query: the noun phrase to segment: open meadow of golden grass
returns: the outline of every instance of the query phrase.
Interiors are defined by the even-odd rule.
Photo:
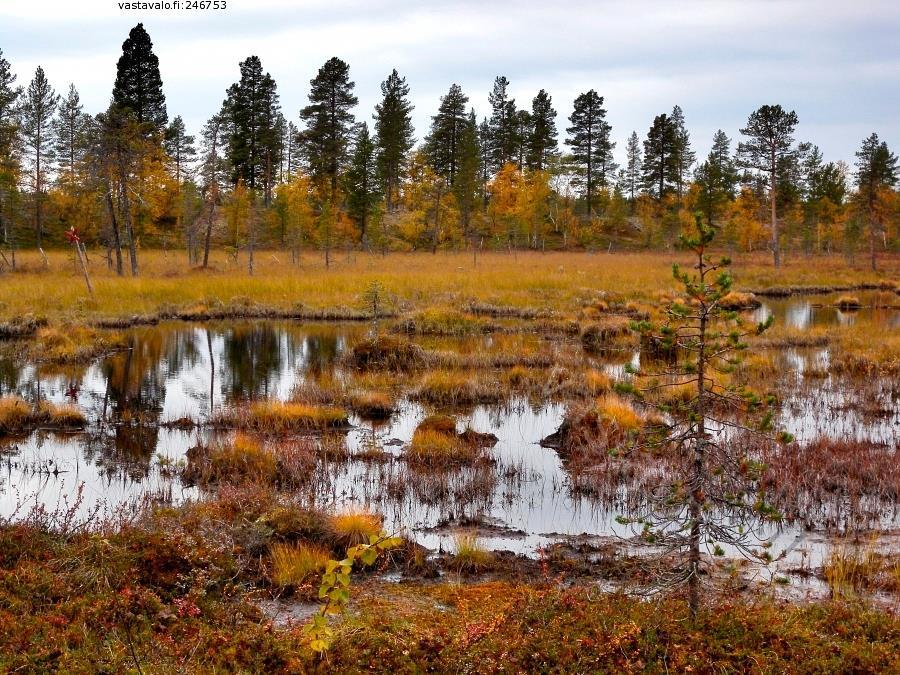
[[[611,253],[555,252],[483,253],[474,266],[471,255],[461,252],[368,254],[358,252],[337,256],[328,270],[318,255],[307,254],[300,265],[291,265],[290,256],[281,251],[257,251],[254,276],[249,276],[243,255],[235,262],[219,250],[212,253],[210,270],[190,268],[182,251],[140,251],[140,277],[116,277],[99,250],[89,252],[90,270],[96,297],[90,298],[70,251],[49,251],[47,266],[36,251],[18,252],[19,271],[0,276],[0,321],[32,314],[55,321],[65,318],[77,320],[157,314],[168,309],[194,310],[197,314],[223,306],[249,304],[280,310],[350,310],[358,313],[366,311],[365,291],[376,280],[384,288],[388,302],[382,311],[425,309],[438,305],[461,305],[469,302],[488,303],[499,307],[574,310],[577,302],[595,298],[601,290],[627,298],[653,297],[660,292],[674,289],[670,264],[689,260],[682,252],[615,252]],[[853,267],[841,256],[806,258],[799,255],[789,256],[781,269],[773,269],[767,253],[735,256],[734,271],[736,290],[799,286],[851,286],[859,284],[894,283],[900,279],[900,256],[882,256],[878,273],[868,270],[861,259]]]

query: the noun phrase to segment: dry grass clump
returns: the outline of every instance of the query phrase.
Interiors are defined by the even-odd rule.
[[[426,366],[428,361],[425,352],[420,346],[396,336],[384,335],[379,335],[374,337],[367,338],[353,345],[346,358],[349,366],[362,370],[385,370],[406,371],[418,369]]]
[[[497,441],[496,436],[477,432],[469,428],[460,433],[456,432],[456,423],[453,418],[442,415],[432,415],[421,421],[414,432],[405,454],[406,460],[412,464],[436,468],[445,468],[471,464],[484,458],[483,449],[494,445]]]
[[[195,482],[203,484],[225,482],[235,483],[246,482],[271,483],[275,481],[278,468],[277,461],[274,455],[265,449],[259,440],[238,432],[230,442],[222,443],[209,448],[197,448],[188,455],[189,463],[184,476],[186,482]]]
[[[621,339],[630,336],[630,319],[620,316],[607,316],[603,320],[590,324],[584,328],[581,335],[582,346],[587,350],[594,351],[615,347]]]
[[[353,392],[349,395],[348,400],[350,409],[362,417],[368,419],[389,419],[394,412],[396,408],[395,402],[392,396],[384,392]]]
[[[852,311],[860,309],[862,304],[857,296],[842,295],[835,301],[834,306],[843,311]]]
[[[448,435],[456,435],[456,422],[454,418],[447,415],[436,414],[425,417],[417,426],[416,430],[421,431],[431,431]]]
[[[72,404],[58,404],[43,400],[36,408],[19,396],[0,397],[0,434],[9,434],[26,432],[38,427],[44,427],[58,429],[78,429],[84,427],[86,419],[81,410]]]
[[[228,441],[209,446],[198,446],[188,451],[188,463],[181,476],[185,482],[204,485],[228,483],[232,484],[253,483],[264,485],[277,484],[287,486],[297,485],[307,480],[316,466],[317,450],[311,442],[264,443],[257,438],[238,432]]]
[[[0,432],[5,433],[14,433],[26,430],[33,424],[34,414],[32,406],[22,398],[17,396],[0,397]]]
[[[875,544],[871,543],[865,546],[845,542],[841,542],[832,547],[831,551],[823,566],[822,575],[829,587],[832,599],[851,599],[864,591],[881,591],[896,595],[900,594],[900,559],[896,556],[879,553],[875,548]]]
[[[453,536],[454,554],[449,566],[454,570],[460,573],[476,573],[492,568],[494,561],[494,556],[483,544],[475,534],[465,533],[460,533]]]
[[[295,402],[262,401],[251,404],[249,407],[233,409],[222,413],[215,418],[214,423],[223,426],[251,430],[264,433],[283,433],[303,431],[318,431],[343,427],[348,424],[347,412],[342,409],[328,406],[318,406]]]
[[[125,346],[124,337],[119,333],[104,331],[80,325],[68,325],[59,327],[53,326],[44,327],[38,330],[34,342],[30,347],[31,354],[37,360],[56,363],[68,363],[79,362],[91,359],[100,354]]]
[[[458,336],[479,334],[493,330],[495,326],[479,317],[450,308],[432,307],[418,312],[398,325],[398,329],[406,333],[424,335]]]
[[[760,307],[761,303],[753,293],[745,292],[732,291],[719,300],[719,304],[723,309],[735,311],[751,310]]]
[[[427,429],[416,429],[405,454],[407,461],[416,464],[440,468],[471,463],[481,456],[481,451],[478,446],[465,442],[457,436]]]
[[[634,408],[627,400],[613,393],[609,393],[598,398],[591,406],[571,406],[558,431],[543,441],[545,445],[556,448],[562,456],[568,459],[577,458],[586,451],[604,453],[617,449],[625,450],[632,440],[636,439],[648,424],[656,422]]]
[[[38,411],[38,415],[42,423],[51,427],[61,429],[72,429],[81,428],[85,425],[86,421],[85,415],[76,405],[67,403],[57,404],[45,401],[40,404]]]
[[[332,516],[330,526],[332,536],[340,546],[351,546],[369,542],[371,537],[379,535],[382,529],[382,516],[361,510],[349,510]]]
[[[331,558],[331,554],[329,550],[317,545],[305,544],[274,543],[270,547],[270,553],[272,561],[271,579],[274,584],[281,587],[291,587],[298,586],[324,570],[327,563]]]
[[[487,381],[473,378],[464,373],[448,370],[437,370],[426,374],[418,386],[411,394],[411,398],[436,405],[461,405],[481,403],[495,403],[503,399],[503,393],[497,381]]]
[[[874,376],[889,377],[900,377],[900,331],[883,331],[876,336],[859,333],[842,336],[835,349],[831,350],[830,366],[835,372],[851,376],[866,377]]]
[[[318,378],[316,379],[304,379],[293,387],[291,394],[291,401],[311,405],[322,405],[329,406],[334,405],[343,398],[343,386],[333,378]]]

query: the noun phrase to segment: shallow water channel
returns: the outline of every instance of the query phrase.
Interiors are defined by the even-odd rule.
[[[0,515],[24,514],[36,505],[64,509],[81,492],[79,511],[127,509],[149,499],[175,503],[204,496],[197,487],[186,487],[166,467],[184,460],[187,450],[219,433],[203,427],[183,431],[165,424],[186,417],[202,421],[224,406],[264,398],[287,400],[305,379],[345,377],[339,357],[371,328],[361,324],[301,324],[274,320],[204,324],[168,323],[128,330],[129,348],[84,366],[57,368],[0,361],[0,395],[18,394],[31,401],[75,402],[88,416],[88,429],[79,433],[36,432],[27,436],[0,439]],[[540,446],[538,442],[558,429],[566,410],[565,401],[534,402],[514,397],[502,404],[449,411],[457,416],[459,427],[494,434],[499,440],[490,451],[495,463],[407,481],[400,474],[410,469],[402,462],[321,462],[306,498],[330,508],[368,507],[384,514],[387,529],[403,529],[428,548],[448,547],[453,524],[472,517],[482,522],[481,536],[487,547],[527,552],[571,534],[605,537],[630,534],[616,522],[617,509],[571,491],[569,477],[555,451]],[[887,392],[889,413],[867,418],[852,406],[854,391],[828,377],[787,394],[780,423],[802,439],[822,435],[867,439],[897,447],[900,424],[900,406]],[[819,297],[769,300],[755,313],[758,319],[774,312],[777,320],[799,329],[871,320],[887,330],[898,330],[900,313],[889,310],[837,311]],[[353,454],[375,446],[398,457],[428,409],[402,398],[398,411],[385,423],[353,417],[345,442]],[[496,334],[456,339],[432,338],[419,340],[426,348],[476,352],[518,347],[545,348],[540,336]],[[800,382],[805,368],[827,368],[829,354],[825,348],[788,349],[779,354],[783,367],[796,372]],[[616,377],[625,377],[621,363],[641,358],[634,352],[606,362],[584,353],[576,339],[558,346]],[[806,536],[788,527],[778,534],[776,546],[794,546]]]

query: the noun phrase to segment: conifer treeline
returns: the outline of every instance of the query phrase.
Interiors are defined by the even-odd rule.
[[[220,107],[196,136],[189,133],[181,117],[169,118],[157,56],[147,31],[138,23],[123,44],[109,108],[93,117],[85,112],[74,84],[58,96],[40,66],[28,86],[19,86],[0,50],[0,229],[3,245],[0,267],[15,267],[16,248],[65,243],[65,231],[73,227],[91,244],[103,246],[118,272],[138,274],[139,248],[184,246],[192,264],[207,265],[211,246],[246,252],[251,272],[255,248],[277,246],[290,249],[296,261],[302,251],[315,247],[329,265],[333,249],[355,247],[378,251],[451,248],[549,248],[670,247],[697,210],[722,231],[720,240],[737,250],[769,249],[777,266],[785,249],[809,254],[866,251],[874,268],[879,252],[900,250],[897,158],[875,132],[862,142],[853,165],[825,161],[816,145],[794,140],[799,117],[777,105],[765,105],[750,114],[735,149],[724,131],[716,132],[709,155],[698,163],[681,107],[655,116],[643,139],[634,131],[628,138],[623,166],[617,165],[603,96],[593,89],[576,96],[561,145],[552,96],[542,88],[525,107],[510,97],[507,77],[497,76],[489,96],[490,114],[479,120],[464,91],[454,83],[438,103],[427,134],[417,144],[407,81],[394,69],[381,84],[381,98],[369,122],[356,119],[358,102],[348,64],[336,57],[324,63],[310,82],[309,104],[300,110],[296,124],[281,109],[277,84],[256,55],[244,60]]]

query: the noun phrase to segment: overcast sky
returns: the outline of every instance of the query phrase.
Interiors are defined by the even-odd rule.
[[[424,136],[441,97],[453,82],[460,84],[480,117],[488,113],[487,95],[497,74],[506,74],[518,106],[528,108],[537,89],[544,88],[552,95],[562,142],[573,97],[592,88],[604,97],[619,159],[632,129],[643,138],[654,116],[681,104],[699,158],[708,151],[712,134],[720,127],[735,140],[749,113],[763,103],[778,103],[799,113],[798,139],[818,143],[827,160],[851,160],[861,140],[874,130],[896,150],[900,143],[900,0],[632,0],[628,1],[382,0],[229,0],[226,11],[121,11],[116,0],[0,0],[0,48],[24,85],[39,64],[60,93],[74,82],[89,112],[96,113],[108,104],[122,42],[133,25],[143,21],[159,58],[170,118],[180,113],[193,133],[218,109],[228,85],[238,79],[238,62],[255,53],[277,82],[284,115],[296,121],[317,68],[332,55],[349,62],[359,101],[357,120],[370,120],[381,82],[393,67],[406,77],[411,89],[417,138]]]

